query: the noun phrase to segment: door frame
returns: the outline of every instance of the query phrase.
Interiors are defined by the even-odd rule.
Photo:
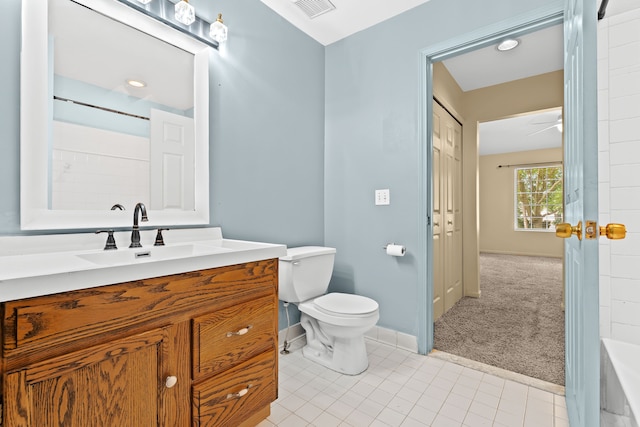
[[[433,150],[433,105],[433,64],[454,56],[494,44],[506,37],[515,37],[564,22],[564,2],[559,1],[554,4],[519,15],[493,25],[482,28],[430,46],[420,51],[421,95],[420,151],[421,167],[421,175],[419,189],[420,205],[420,216],[419,233],[423,252],[427,258],[418,264],[418,280],[422,285],[418,287],[418,353],[427,355],[433,348],[433,277],[429,272],[433,271],[433,234],[431,224],[433,212],[433,192],[431,174],[431,169]]]

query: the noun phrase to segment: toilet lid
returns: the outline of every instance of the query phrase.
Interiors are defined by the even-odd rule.
[[[314,304],[319,308],[325,311],[346,315],[354,315],[370,313],[378,309],[378,303],[372,299],[363,296],[343,293],[330,293],[319,297],[314,300]]]

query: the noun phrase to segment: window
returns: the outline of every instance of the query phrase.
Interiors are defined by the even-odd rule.
[[[563,172],[561,164],[541,167],[529,168],[519,168],[515,170],[515,230],[531,230],[554,231],[556,224],[563,222]]]

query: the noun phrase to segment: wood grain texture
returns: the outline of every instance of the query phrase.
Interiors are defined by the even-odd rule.
[[[212,380],[201,383],[193,387],[193,400],[194,426],[208,427],[213,426],[224,426],[233,427],[238,425],[250,417],[254,413],[276,399],[277,380],[274,369],[277,356],[275,350],[270,350],[230,369]],[[232,396],[244,389],[248,389],[246,394],[240,397]]]
[[[194,344],[193,359],[193,375],[195,380],[202,378],[202,376],[222,371],[239,362],[244,361],[264,351],[276,347],[274,332],[274,319],[273,314],[277,309],[277,298],[273,295],[253,300],[240,305],[236,305],[201,316],[193,319],[193,340]],[[244,328],[248,328],[247,332],[242,335],[232,334]]]
[[[105,426],[132,427],[163,426],[172,427],[193,425],[247,427],[258,423],[269,414],[269,404],[277,398],[277,297],[278,259],[257,262],[106,286],[0,304],[0,379],[0,396],[4,396],[4,407],[0,415],[0,425],[46,427]],[[238,392],[250,384],[246,396],[227,399],[227,395]],[[248,326],[252,326],[247,334],[227,336],[227,332],[237,331]],[[167,388],[164,382],[169,375],[178,378],[175,386]]]
[[[161,354],[162,342],[168,338],[167,329],[162,328],[103,345],[72,353],[37,364],[7,375],[8,382],[17,384],[19,390],[26,394],[26,398],[20,399],[5,409],[7,419],[30,419],[27,423],[6,424],[45,427],[61,426],[76,427],[117,425],[122,426],[156,426],[160,396],[159,377],[158,372],[161,367]],[[27,418],[21,414],[29,414]]]
[[[211,311],[243,302],[261,296],[273,294],[277,276],[277,260],[263,261],[156,278],[58,294],[5,303],[3,320],[4,354],[8,369],[81,348],[78,342],[85,347],[87,338],[94,345],[107,337],[125,336],[151,328],[163,326],[167,315],[177,320],[187,320],[194,311],[206,310]]]
[[[163,426],[187,426],[191,424],[191,409],[190,404],[191,376],[190,362],[191,358],[190,321],[183,321],[169,329],[167,339],[163,341],[161,371],[159,388],[161,397],[160,413],[158,415],[158,423]],[[168,376],[177,376],[177,382],[175,386],[167,389],[164,382]]]

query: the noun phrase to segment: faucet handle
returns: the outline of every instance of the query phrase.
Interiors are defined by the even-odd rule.
[[[155,241],[154,246],[164,246],[164,242],[163,238],[162,231],[169,230],[169,228],[159,228],[157,231],[157,233]]]
[[[114,230],[99,230],[95,232],[95,234],[106,233],[104,232],[108,233],[108,235],[104,250],[113,250],[117,249],[116,243],[115,240],[113,233],[114,233]]]

